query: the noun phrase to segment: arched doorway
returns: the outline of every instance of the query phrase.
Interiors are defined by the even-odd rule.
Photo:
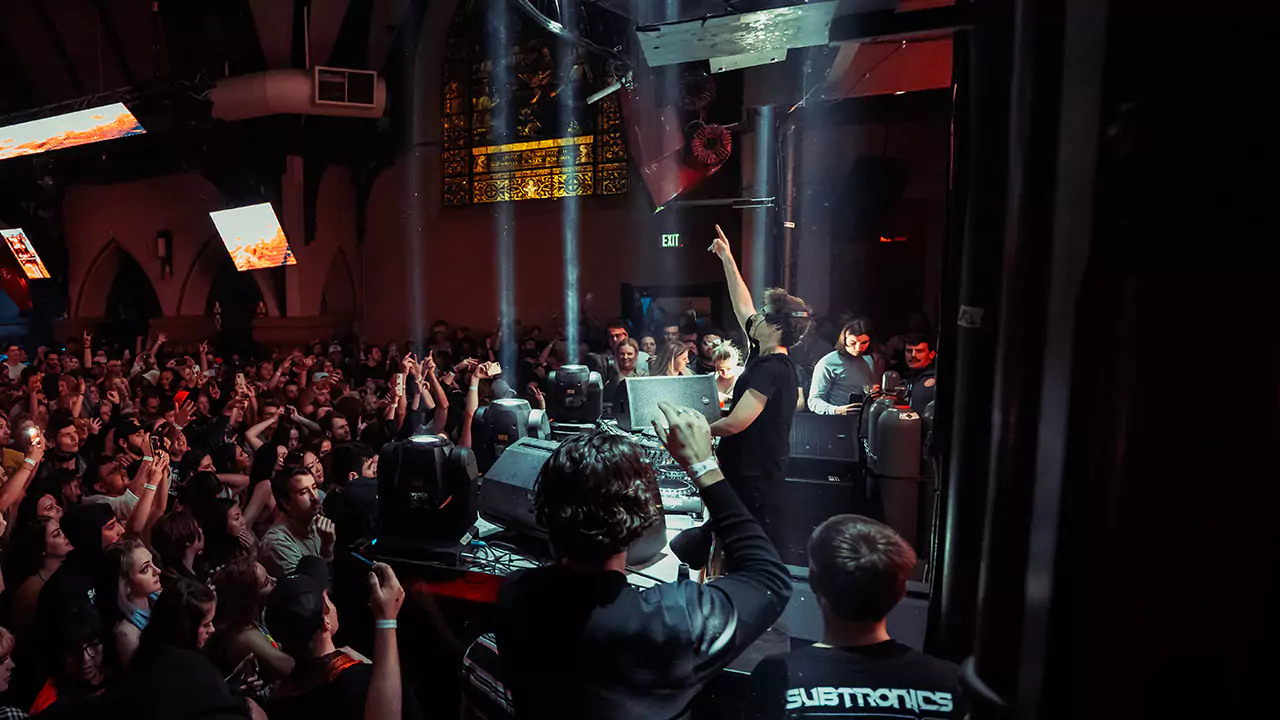
[[[101,302],[103,322],[98,332],[101,339],[110,345],[135,350],[137,337],[147,337],[152,319],[163,315],[160,302],[149,277],[135,258],[117,244],[107,248],[86,281],[80,304],[81,313]]]
[[[320,312],[325,315],[334,315],[345,318],[351,318],[356,312],[357,300],[353,273],[344,251],[340,249],[334,253],[327,273],[322,293]]]
[[[228,256],[224,254],[215,275],[208,297],[205,311],[208,316],[213,318],[217,329],[214,340],[219,351],[228,354],[238,353],[243,354],[253,347],[253,323],[256,318],[268,316],[261,290],[251,272],[238,272]]]

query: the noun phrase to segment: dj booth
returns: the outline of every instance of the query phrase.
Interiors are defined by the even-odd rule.
[[[687,577],[689,571],[671,551],[670,542],[681,531],[706,522],[699,493],[654,436],[650,425],[659,399],[699,410],[714,421],[721,413],[712,376],[638,379],[609,407],[597,399],[599,377],[587,372],[569,393],[559,392],[545,415],[522,401],[497,401],[484,409],[473,428],[474,453],[430,435],[386,447],[379,468],[381,532],[355,551],[362,557],[387,562],[395,569],[409,593],[404,622],[406,669],[418,691],[444,704],[456,702],[462,691],[458,673],[465,648],[494,627],[497,597],[504,578],[513,572],[553,562],[546,540],[533,515],[533,497],[540,469],[555,448],[566,438],[586,431],[628,435],[642,448],[658,477],[666,522],[633,546],[626,571],[629,583],[642,588]],[[796,414],[792,430],[790,470],[785,488],[792,511],[776,541],[793,577],[794,594],[780,621],[705,688],[698,717],[736,717],[747,694],[748,675],[760,658],[820,640],[822,627],[817,601],[808,585],[804,546],[812,529],[828,517],[845,512],[879,515],[865,478],[856,418]],[[890,633],[915,648],[923,646],[928,586],[912,582],[907,597],[889,617]],[[361,563],[343,562],[353,575],[368,571]]]

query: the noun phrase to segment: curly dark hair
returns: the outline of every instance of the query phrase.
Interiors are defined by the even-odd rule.
[[[588,563],[601,562],[621,552],[662,519],[662,506],[655,471],[638,446],[628,438],[602,433],[578,435],[558,447],[543,466],[536,486],[535,507],[537,522],[546,528],[554,551],[560,557]]]
[[[778,345],[789,348],[795,346],[808,332],[812,325],[812,310],[802,299],[791,295],[781,288],[770,288],[764,292],[763,315],[764,321],[780,330],[781,334]]]

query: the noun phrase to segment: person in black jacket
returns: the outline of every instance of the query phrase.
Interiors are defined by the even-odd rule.
[[[781,614],[793,590],[784,566],[758,523],[744,507],[714,461],[709,425],[699,412],[660,403],[670,429],[655,425],[661,440],[699,488],[723,546],[728,574],[706,585],[686,579],[641,590],[628,584],[625,572],[627,547],[661,520],[661,505],[654,469],[631,439],[607,434],[585,434],[564,442],[549,458],[538,481],[534,506],[559,562],[512,574],[503,585],[498,598],[497,640],[503,673],[518,718],[682,718],[702,685],[760,636]]]

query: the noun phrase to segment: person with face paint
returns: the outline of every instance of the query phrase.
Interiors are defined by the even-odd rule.
[[[810,330],[811,310],[803,300],[777,288],[765,290],[763,305],[757,308],[737,266],[724,232],[717,226],[717,237],[710,248],[722,261],[734,312],[748,339],[747,363],[734,387],[730,414],[711,425],[712,434],[722,438],[717,454],[718,461],[749,510],[771,537],[776,537],[783,511],[779,502],[790,453],[789,438],[792,421],[800,396],[798,374],[788,351]]]

